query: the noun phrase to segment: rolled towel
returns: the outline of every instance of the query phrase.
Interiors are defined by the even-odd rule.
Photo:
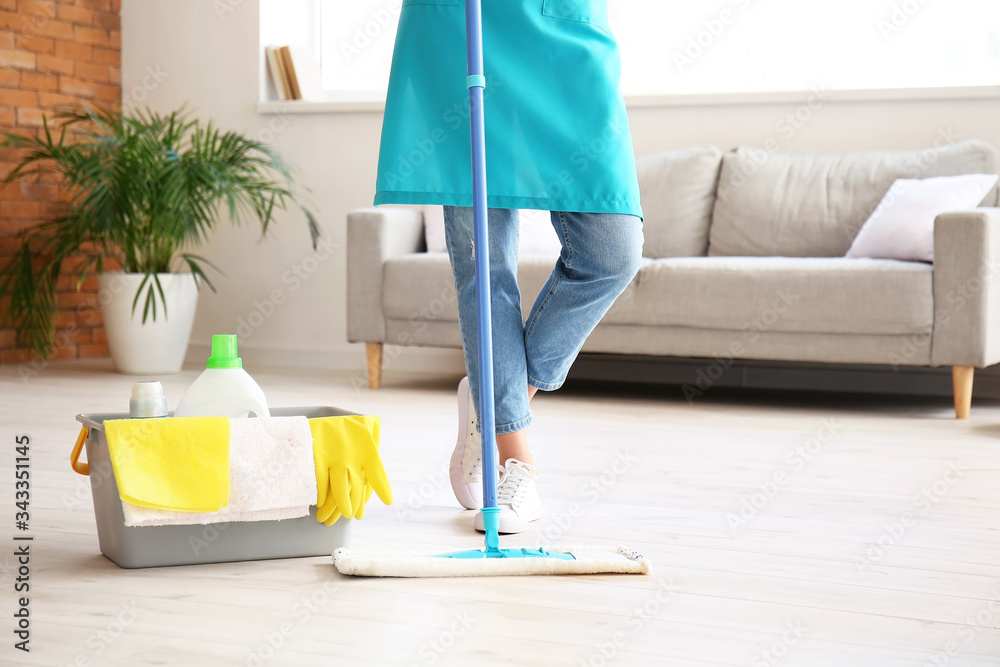
[[[296,518],[308,515],[310,506],[317,503],[317,486],[311,435],[308,418],[296,417],[229,419],[229,505],[215,512],[194,512],[163,510],[142,507],[123,501],[126,526],[144,526],[202,524],[241,521],[263,521]]]

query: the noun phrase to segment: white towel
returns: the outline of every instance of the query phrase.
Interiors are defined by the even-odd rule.
[[[294,417],[230,419],[230,485],[228,506],[216,512],[198,513],[144,508],[122,501],[125,525],[130,527],[277,520],[302,517],[309,514],[309,507],[317,503],[317,485],[310,428],[306,416]]]

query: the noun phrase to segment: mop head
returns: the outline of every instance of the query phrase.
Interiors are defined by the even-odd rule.
[[[502,550],[509,553],[522,552],[532,554],[527,557],[457,557],[447,554],[415,554],[411,552],[352,553],[344,547],[333,552],[333,564],[341,574],[354,576],[415,578],[422,577],[458,577],[536,575],[570,575],[607,573],[630,574],[650,574],[651,563],[636,551],[623,547],[590,547],[561,547],[545,553],[552,555],[539,555],[540,550]]]

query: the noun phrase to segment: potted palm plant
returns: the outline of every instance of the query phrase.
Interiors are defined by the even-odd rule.
[[[264,235],[278,212],[291,206],[302,210],[315,248],[319,231],[313,214],[299,202],[288,165],[264,143],[235,132],[227,132],[193,118],[183,109],[164,115],[149,111],[83,109],[58,114],[55,128],[46,119],[39,135],[7,135],[1,146],[19,149],[21,157],[5,181],[54,175],[67,199],[64,214],[23,231],[19,250],[0,272],[0,295],[9,297],[9,308],[0,315],[17,333],[17,341],[43,359],[51,354],[58,278],[69,269],[79,286],[92,269],[98,274],[98,292],[110,352],[119,373],[168,373],[179,372],[189,340],[200,284],[213,288],[207,272],[213,265],[193,251],[208,238],[224,213],[236,224],[247,219],[257,220]]]

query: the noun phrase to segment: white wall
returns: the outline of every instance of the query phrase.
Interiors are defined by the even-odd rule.
[[[279,116],[257,114],[260,80],[258,0],[123,0],[123,91],[125,96],[165,111],[187,103],[192,111],[225,127],[268,137],[274,127],[272,145],[297,167],[309,189],[327,242],[333,244],[333,251],[313,254],[301,216],[286,215],[263,242],[253,228],[222,229],[202,252],[224,270],[226,277],[217,279],[218,294],[203,292],[188,360],[201,360],[212,333],[233,332],[241,318],[263,323],[241,342],[243,358],[261,363],[363,369],[363,347],[345,343],[345,228],[347,210],[369,205],[373,197],[381,114],[372,112]],[[941,131],[960,138],[981,137],[1000,147],[1000,100],[846,102],[833,95],[791,137],[780,121],[807,101],[806,96],[794,103],[687,107],[636,108],[630,111],[637,154],[707,143],[726,149],[742,144],[760,144],[773,137],[784,151],[839,151],[863,149],[908,149],[932,146]],[[391,369],[461,369],[461,357],[453,351],[407,349],[389,365]],[[269,318],[252,315],[255,311],[271,311],[267,301],[277,289],[283,301]],[[294,277],[294,267],[315,269],[305,281]],[[165,74],[158,85],[147,73],[158,68]]]

